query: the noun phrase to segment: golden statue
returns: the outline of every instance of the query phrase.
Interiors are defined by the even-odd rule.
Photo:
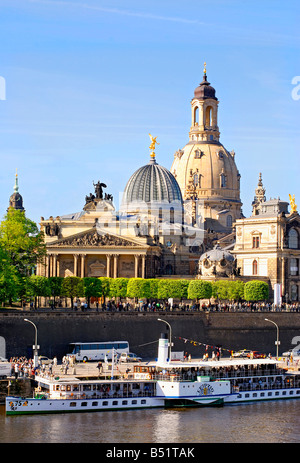
[[[153,152],[151,152],[150,156],[154,158],[155,156],[155,151],[154,153],[156,143],[158,145],[160,144],[156,141],[157,137],[153,137],[149,132],[150,140],[151,138],[151,143],[149,147],[149,149]]]
[[[297,213],[297,206],[295,202],[295,195],[292,196],[290,193],[289,195],[291,210],[291,214],[295,213],[296,211]]]
[[[204,62],[204,70],[203,71],[205,76],[206,74],[206,62]]]

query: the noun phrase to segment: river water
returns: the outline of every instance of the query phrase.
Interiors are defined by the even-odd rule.
[[[148,443],[152,444],[165,443],[187,444],[192,443],[295,443],[300,441],[300,400],[278,400],[280,401],[250,403],[246,404],[230,405],[220,408],[168,409],[157,409],[69,414],[41,415],[6,416],[4,406],[0,406],[0,443],[103,443],[136,444]]]

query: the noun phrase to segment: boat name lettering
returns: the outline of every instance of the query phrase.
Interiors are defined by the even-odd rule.
[[[28,401],[24,400],[19,400],[15,401],[12,401],[9,403],[11,411],[12,410],[16,410],[18,408],[16,407],[26,406],[28,405]]]

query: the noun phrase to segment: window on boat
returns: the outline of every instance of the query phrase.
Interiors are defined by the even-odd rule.
[[[113,405],[115,406],[118,405],[118,401],[113,401],[112,404]]]
[[[142,401],[141,399],[141,404],[146,404],[146,400],[144,398]]]
[[[108,406],[108,401],[103,401],[103,406]]]
[[[91,391],[91,385],[83,385],[83,391]]]
[[[98,402],[97,401],[93,401],[95,402],[92,402],[92,406],[98,406]]]
[[[82,402],[81,405],[82,407],[87,406],[87,402]]]
[[[132,400],[131,403],[133,404],[137,404],[137,400]]]
[[[289,391],[289,394],[292,395],[293,395],[293,391]]]
[[[122,403],[122,405],[127,405],[128,403],[128,401],[127,400],[123,400]]]
[[[70,407],[76,407],[77,403],[76,405],[76,402],[70,402]]]
[[[272,396],[272,392],[268,392],[268,396]]]

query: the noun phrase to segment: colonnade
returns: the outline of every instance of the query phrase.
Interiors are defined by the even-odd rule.
[[[53,253],[51,254],[47,254],[45,261],[45,270],[44,272],[39,268],[38,274],[42,275],[43,274],[47,277],[66,276],[62,274],[60,266],[62,261],[61,255]],[[86,277],[90,276],[87,267],[87,261],[89,257],[95,257],[95,254],[77,253],[68,254],[68,257],[73,256],[74,263],[73,266],[73,276]],[[95,276],[104,276],[116,278],[120,275],[120,269],[119,267],[121,254],[113,253],[106,253],[106,275],[92,275]],[[132,254],[131,257],[134,258],[134,277],[136,278],[140,277],[145,279],[146,258],[146,254]]]

